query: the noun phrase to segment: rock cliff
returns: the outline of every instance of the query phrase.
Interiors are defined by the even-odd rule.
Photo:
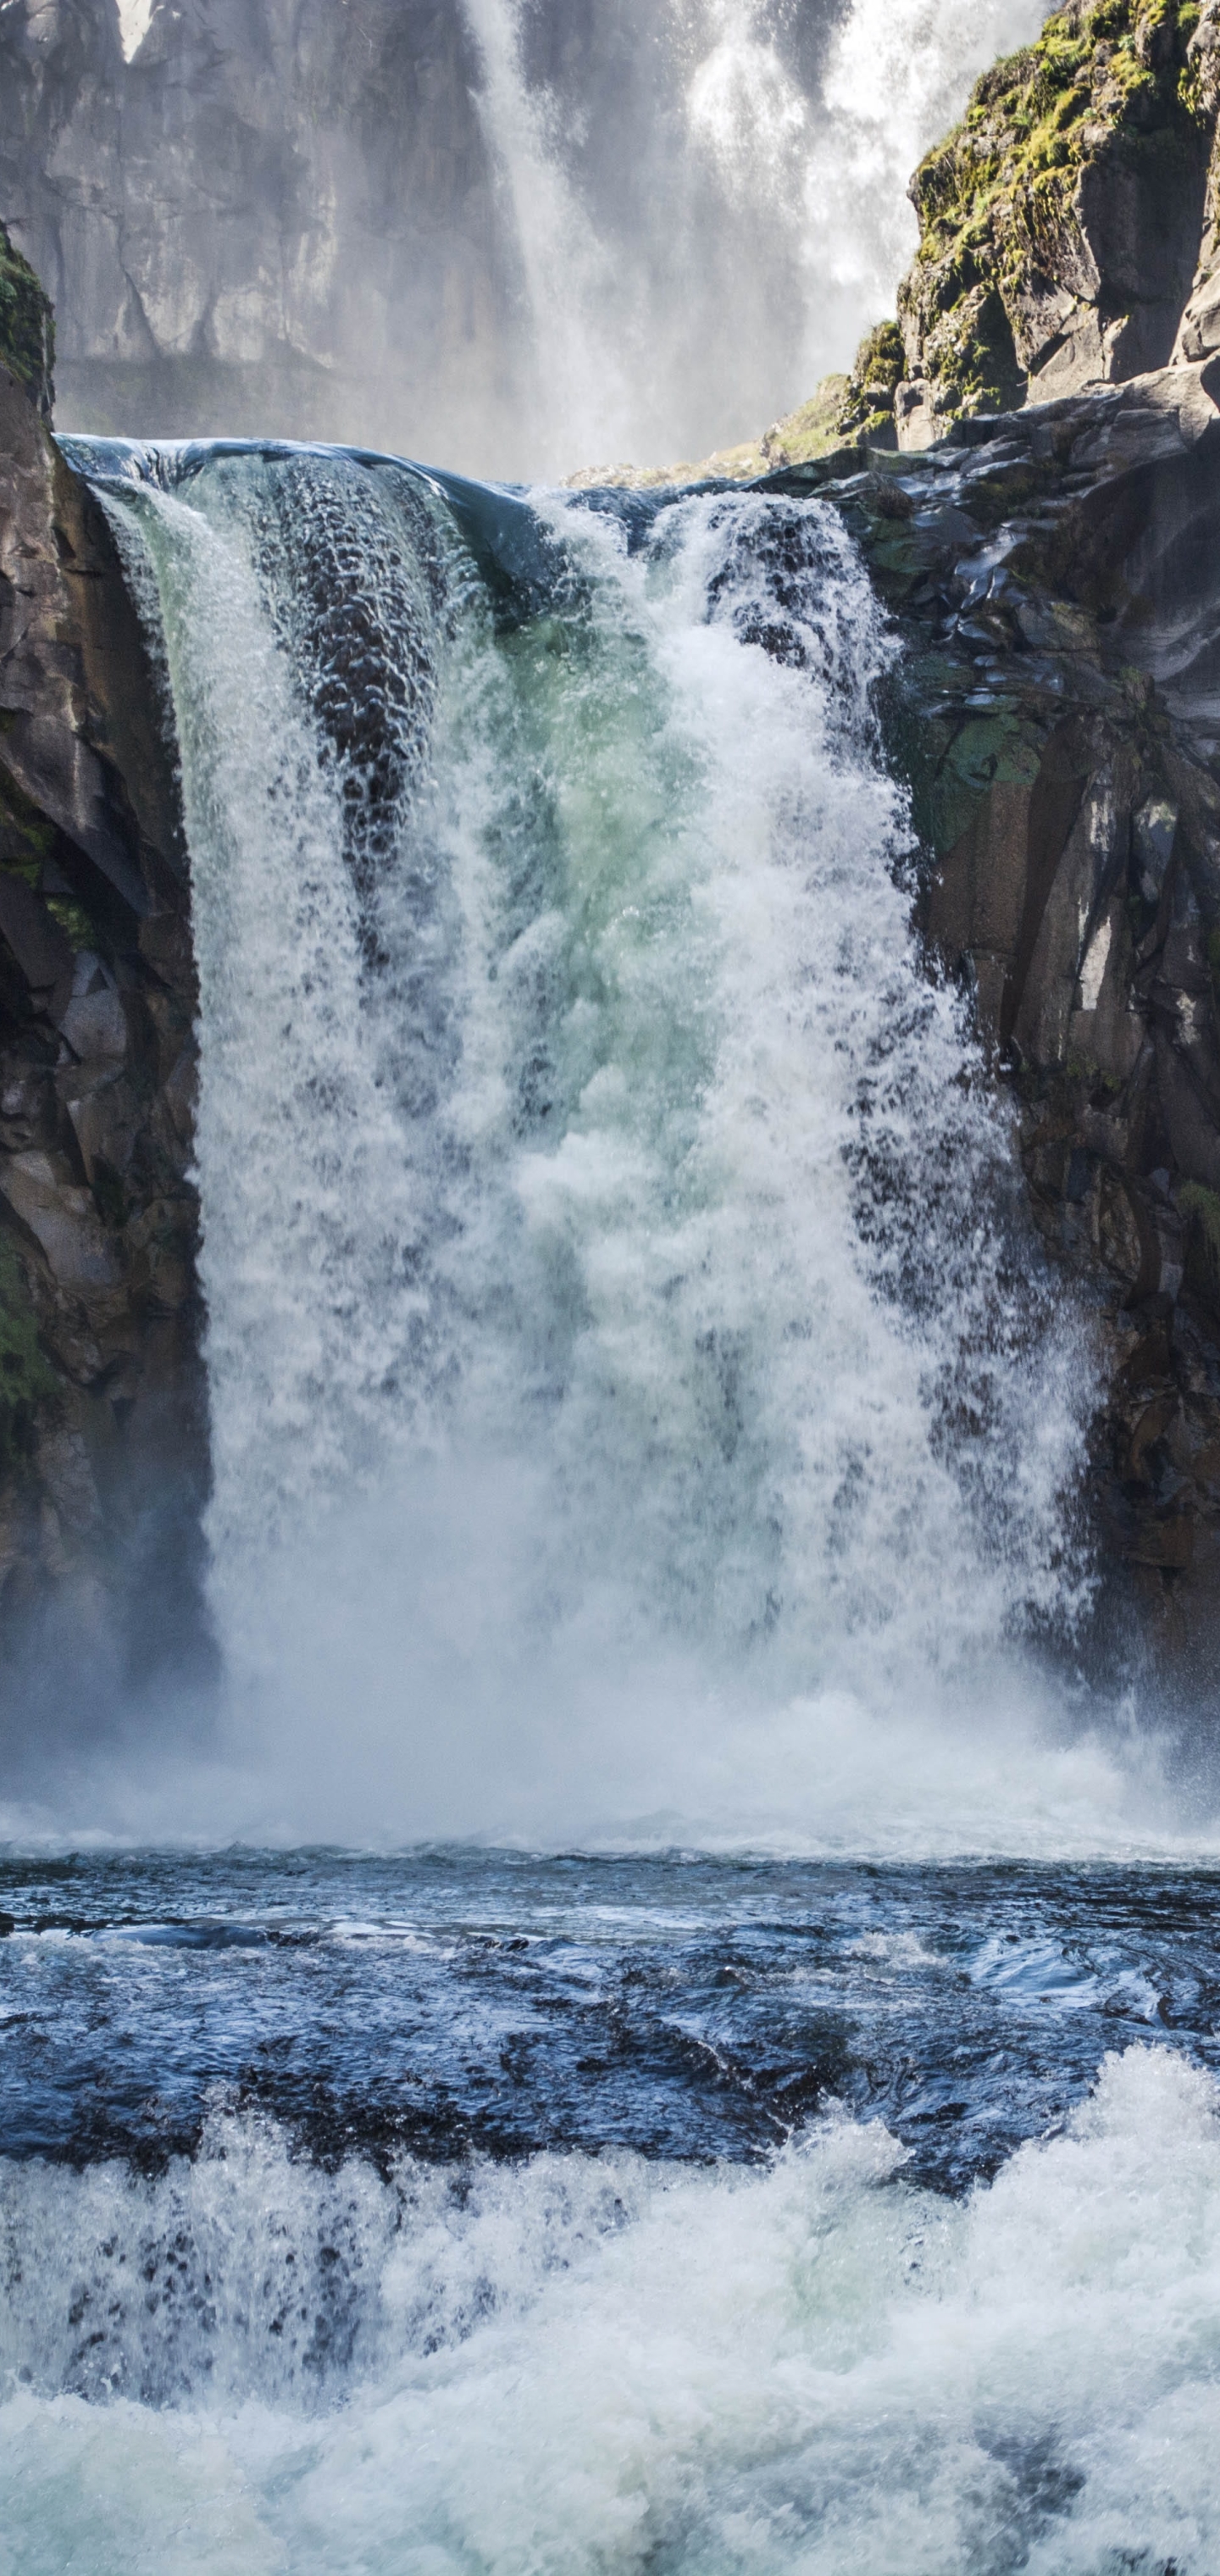
[[[54,319],[52,307],[30,265],[14,247],[6,227],[0,222],[0,361],[27,392],[44,422],[50,423],[54,396]]]
[[[1003,410],[1154,371],[1175,356],[1196,361],[1220,345],[1220,263],[1217,252],[1217,111],[1220,104],[1220,12],[1207,0],[1068,0],[1032,47],[997,66],[977,83],[962,124],[923,160],[910,186],[922,233],[917,257],[898,294],[906,368],[895,398],[899,444],[916,447],[942,435],[955,417]]]
[[[191,1181],[194,986],[186,861],[158,692],[104,516],[49,437],[38,407],[47,390],[30,355],[50,334],[32,327],[28,271],[15,351],[0,327],[0,1617],[7,1633],[53,1607],[59,1632],[88,1641],[90,1677],[143,1675],[204,1650],[197,1586],[207,1455],[195,1280],[196,1203]]]
[[[156,8],[134,61],[125,62],[116,0],[7,0],[0,12],[0,204],[57,306],[61,420],[95,429],[190,434],[224,431],[331,437],[389,435],[378,390],[420,354],[416,426],[506,400],[510,351],[500,322],[513,300],[494,234],[491,179],[472,94],[476,69],[459,12],[384,0],[339,7],[322,0],[195,0]],[[429,376],[443,399],[429,405]]]

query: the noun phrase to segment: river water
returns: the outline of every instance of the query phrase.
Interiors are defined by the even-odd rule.
[[[438,1849],[391,1861],[313,1852],[12,1861],[0,1875],[11,1930],[1,1949],[0,2486],[8,2567],[107,2576],[317,2571],[799,2571],[1210,2570],[1220,2564],[1216,2450],[1220,2332],[1220,1982],[1213,1875],[1162,1869],[899,1866],[509,1855]]]

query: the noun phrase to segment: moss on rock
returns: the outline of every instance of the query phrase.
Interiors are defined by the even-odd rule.
[[[1047,22],[1036,43],[995,66],[977,82],[962,123],[924,158],[910,185],[922,235],[916,259],[898,295],[908,374],[929,384],[940,416],[1013,408],[1052,360],[1075,367],[1075,380],[1119,378],[1166,361],[1195,265],[1213,107],[1204,92],[1193,36],[1200,16],[1192,0],[1071,0]]]
[[[837,441],[882,444],[894,443],[894,411],[896,390],[906,371],[903,337],[896,321],[883,319],[865,337],[858,347],[835,425]]]
[[[0,360],[27,389],[45,420],[50,420],[53,401],[54,323],[53,308],[30,265],[12,243],[6,227],[0,221]]]

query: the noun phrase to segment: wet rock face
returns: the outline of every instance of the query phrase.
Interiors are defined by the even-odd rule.
[[[0,222],[0,361],[26,390],[43,420],[50,421],[53,403],[54,320],[52,308],[33,270],[12,243],[6,227]]]
[[[895,757],[911,781],[914,819],[926,857],[919,912],[932,966],[963,984],[996,1067],[1012,1091],[1032,1207],[1047,1243],[1094,1301],[1109,1392],[1097,1435],[1092,1503],[1118,1600],[1140,1601],[1181,1667],[1201,1678],[1220,1638],[1220,438],[1220,363],[1164,369],[1120,387],[960,425],[954,441],[915,455],[843,455],[775,480],[787,489],[820,488],[842,508],[904,633],[886,718]]]
[[[194,986],[185,859],[155,682],[102,513],[55,448],[24,388],[0,366],[0,1622],[55,1609],[92,1638],[98,1655],[139,1676],[203,1650],[198,1523],[208,1475],[195,1265],[197,1205],[190,1180],[194,1086]]]
[[[382,379],[449,370],[434,413],[502,400],[508,352],[498,318],[510,305],[514,281],[501,275],[493,232],[492,188],[472,94],[477,76],[459,13],[410,0],[190,0],[155,12],[134,61],[124,62],[116,0],[9,0],[0,11],[0,202],[57,307],[60,425],[184,434],[385,435]],[[422,432],[431,418],[423,382],[417,417]]]

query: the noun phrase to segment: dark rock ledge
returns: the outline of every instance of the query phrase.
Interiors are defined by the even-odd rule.
[[[199,1518],[207,1481],[206,1413],[200,1366],[196,1196],[191,1182],[195,995],[186,858],[158,691],[104,515],[48,435],[49,379],[30,374],[30,292],[19,276],[21,347],[6,344],[0,307],[0,1621],[11,1642],[21,1622],[54,1613],[59,1635],[90,1644],[95,1683],[145,1677],[199,1644]]]
[[[1054,1256],[1092,1287],[1104,1340],[1108,1394],[1096,1441],[1092,1498],[1114,1601],[1131,1598],[1184,1683],[1205,1689],[1220,1630],[1220,573],[1220,358],[995,417],[958,420],[951,442],[906,455],[851,450],[772,477],[762,488],[820,492],[844,512],[904,638],[886,713],[893,755],[911,782],[914,817],[927,858],[919,915],[933,963],[969,986],[981,1030],[1017,1105],[1020,1148],[1035,1217]]]

